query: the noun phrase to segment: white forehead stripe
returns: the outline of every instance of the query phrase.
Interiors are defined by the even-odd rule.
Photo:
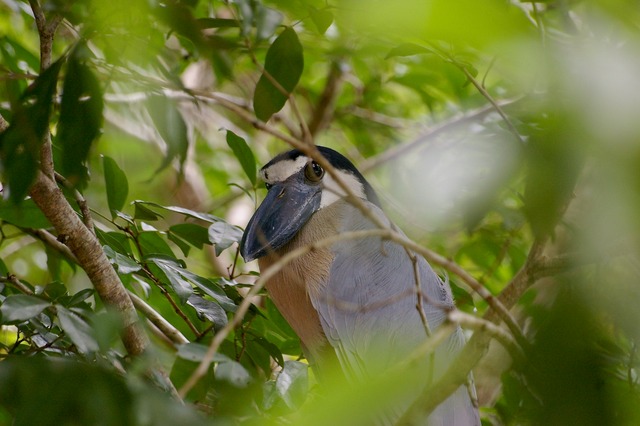
[[[320,208],[328,206],[346,196],[345,192],[331,176],[329,173],[325,173],[323,180],[323,190],[321,196],[321,201]],[[363,184],[357,179],[355,175],[339,170],[335,170],[341,179],[349,188],[354,195],[360,198],[366,199],[366,196]]]
[[[299,156],[294,160],[284,160],[276,162],[267,168],[260,171],[260,174],[263,181],[267,183],[272,184],[285,181],[289,177],[298,172],[304,167],[309,160],[309,158],[305,156]]]

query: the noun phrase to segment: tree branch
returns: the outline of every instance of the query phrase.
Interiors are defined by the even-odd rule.
[[[91,232],[91,233],[95,235],[95,231],[91,213],[86,201],[80,192],[63,176],[56,172],[54,173],[56,181],[62,184],[66,188],[71,191],[79,207],[82,214],[84,224]]]
[[[335,61],[330,64],[330,68],[326,83],[322,94],[314,109],[308,125],[309,131],[312,137],[313,137],[328,126],[332,119],[334,110],[335,103],[340,92],[343,82],[343,64],[339,61]]]
[[[48,23],[42,8],[37,0],[28,0],[32,10],[38,31],[40,43],[40,74],[51,65],[54,35],[59,24],[62,18],[58,15],[53,16]],[[52,152],[51,135],[47,131],[40,152],[40,167],[43,173],[48,177],[53,179],[54,173],[54,169]]]
[[[136,309],[141,313],[169,339],[172,343],[177,345],[190,342],[183,334],[142,299],[127,289],[127,291]],[[26,232],[39,239],[50,247],[54,249],[71,261],[79,265],[80,263],[76,257],[66,245],[62,243],[46,230],[42,229],[27,229]]]
[[[31,189],[30,194],[36,204],[55,228],[58,234],[58,239],[61,239],[77,259],[80,266],[84,269],[99,295],[104,302],[122,315],[124,327],[122,338],[128,353],[133,356],[143,354],[148,344],[148,339],[141,327],[134,307],[115,270],[110,263],[95,236],[84,224],[70,205],[54,181],[43,174],[39,173],[34,184]]]
[[[177,345],[189,343],[189,340],[176,328],[141,298],[132,292],[128,291],[129,296],[137,310],[140,312],[170,340],[173,344]]]
[[[462,385],[466,383],[468,375],[486,352],[492,337],[489,333],[475,333],[439,380],[431,386],[427,387],[418,397],[397,423],[398,426],[414,425],[418,419],[424,418]],[[510,309],[522,295],[535,281],[532,272],[541,267],[542,252],[547,239],[535,241],[524,265],[498,297],[504,307]],[[483,320],[495,323],[500,318],[495,310],[489,309],[485,315]]]

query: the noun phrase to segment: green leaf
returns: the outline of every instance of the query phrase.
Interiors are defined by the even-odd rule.
[[[189,342],[185,344],[179,345],[178,348],[177,356],[186,360],[195,362],[199,362],[203,360],[208,350],[208,346],[198,343]],[[230,361],[230,358],[220,353],[215,353],[213,360],[216,362],[223,362]]]
[[[17,205],[4,199],[0,198],[0,219],[19,227],[40,229],[43,228],[48,228],[52,226],[48,220],[32,199],[28,199]]]
[[[147,109],[156,127],[156,129],[166,144],[167,150],[165,157],[162,163],[156,171],[156,174],[169,166],[174,158],[178,158],[181,169],[186,159],[187,151],[189,145],[186,124],[181,114],[178,110],[175,102],[163,95],[155,95],[150,97],[147,103]]]
[[[73,312],[59,305],[56,305],[57,312],[61,327],[73,342],[80,352],[85,353],[95,352],[99,350],[98,344],[95,338],[93,337],[91,327],[81,318]]]
[[[102,91],[99,82],[89,67],[78,59],[77,50],[69,60],[64,81],[57,135],[56,139],[62,151],[61,164],[62,173],[71,184],[83,184],[88,178],[88,172],[85,165],[92,143],[100,135],[103,119],[103,111],[104,107]]]
[[[9,275],[9,272],[7,267],[5,263],[1,258],[0,261],[0,276],[1,276],[5,277]]]
[[[208,229],[200,225],[189,223],[183,223],[181,224],[174,225],[169,228],[170,233],[178,236],[200,250],[202,249],[204,244],[211,244],[209,240]]]
[[[327,10],[319,10],[312,6],[309,9],[309,13],[312,21],[320,34],[324,34],[333,22],[334,18],[333,14]]]
[[[287,360],[284,364],[284,367],[276,379],[276,392],[290,409],[295,409],[299,408],[305,400],[308,390],[308,365],[298,361]]]
[[[228,248],[235,242],[239,242],[242,238],[243,232],[240,228],[221,221],[213,224],[209,228],[209,241],[215,245],[216,255],[219,256],[221,252]]]
[[[4,178],[4,192],[9,194],[11,201],[17,204],[23,201],[36,177],[40,156],[40,148],[49,129],[49,119],[59,71],[65,58],[61,58],[44,71],[25,91],[20,100],[20,104],[16,105],[11,124],[0,136],[0,169]]]
[[[254,21],[254,12],[251,0],[236,0],[235,3],[237,5],[240,17],[241,29],[241,35],[245,36],[249,35]]]
[[[144,255],[147,256],[159,254],[164,255],[171,257],[174,257],[174,254],[167,242],[164,240],[158,232],[146,231],[142,232],[138,235],[138,241]]]
[[[68,306],[73,306],[78,304],[84,301],[95,294],[95,290],[92,288],[87,288],[89,289],[84,289],[79,291],[72,296],[68,303]]]
[[[96,228],[96,233],[98,237],[101,244],[106,245],[121,254],[126,255],[132,255],[130,244],[128,237],[124,234],[116,232],[103,232]]]
[[[171,232],[167,233],[167,238],[177,246],[181,251],[186,258],[189,254],[192,246],[190,245],[181,238],[179,237],[175,234]]]
[[[217,284],[211,280],[197,275],[185,270],[186,275],[185,276],[195,285],[208,295],[214,299],[228,312],[236,312],[237,307],[233,300],[227,296],[223,289]]]
[[[115,251],[109,246],[105,246],[104,249],[105,253],[109,259],[112,264],[117,265],[118,273],[125,275],[139,271],[142,267],[134,260],[125,255]]]
[[[433,53],[433,50],[413,43],[405,43],[393,48],[384,58],[387,59],[400,56],[401,57],[407,56],[411,56],[428,53]]]
[[[201,18],[196,20],[200,29],[215,28],[235,28],[239,27],[238,21],[234,19],[212,18]]]
[[[266,122],[275,113],[281,110],[290,94],[294,89],[300,79],[304,66],[303,50],[296,33],[292,28],[287,27],[268,49],[265,61],[265,71],[258,81],[254,94],[253,102],[256,115],[259,119]],[[266,72],[272,78],[284,89],[284,93],[272,83]]]
[[[121,211],[123,208],[127,198],[129,189],[126,175],[113,159],[107,156],[102,156],[108,205],[112,215],[112,219],[115,219],[116,215],[116,211]]]
[[[180,273],[183,269],[177,261],[165,258],[157,257],[150,257],[148,260],[152,262],[163,272],[168,280],[171,287],[182,302],[186,302],[193,293],[193,289],[187,280]]]
[[[157,218],[162,217],[145,206],[151,206],[187,216],[193,218],[205,221],[211,223],[215,223],[222,220],[221,218],[205,213],[198,212],[178,206],[163,206],[156,203],[138,200],[133,202],[137,210],[139,208],[137,207],[144,208],[144,213],[156,218],[152,219],[146,219],[136,216],[136,219],[153,220],[157,220]]]
[[[256,36],[257,41],[268,39],[275,33],[275,31],[282,21],[283,17],[281,13],[273,9],[264,6],[257,3],[255,16]]]
[[[139,220],[154,221],[158,220],[163,217],[151,210],[142,203],[140,202],[134,202],[134,218]]]
[[[32,318],[38,315],[51,304],[50,303],[39,298],[28,295],[19,294],[7,296],[0,307],[3,323],[14,322],[21,322]]]
[[[5,33],[0,41],[0,56],[4,65],[10,69],[15,73],[21,73],[25,72],[24,63],[26,63],[31,71],[36,72],[39,68],[39,58],[21,44],[10,37]]]
[[[228,322],[225,310],[218,304],[212,301],[207,300],[200,296],[195,294],[191,294],[186,303],[190,306],[194,308],[199,318],[204,321],[205,320],[212,322],[216,331],[225,326]]]
[[[256,161],[252,151],[244,139],[227,129],[226,141],[229,146],[240,163],[245,173],[249,179],[254,188],[256,184],[256,178],[257,172]]]
[[[215,375],[217,379],[226,381],[237,388],[246,388],[252,381],[250,374],[240,363],[231,360],[229,361],[219,363],[215,371]]]
[[[276,345],[270,342],[264,337],[254,337],[251,342],[259,346],[265,350],[268,354],[269,364],[271,358],[276,361],[278,365],[283,366],[285,362],[281,351]],[[263,370],[268,373],[271,369],[265,366]]]

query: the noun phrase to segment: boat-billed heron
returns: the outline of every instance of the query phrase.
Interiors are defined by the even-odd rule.
[[[454,307],[449,285],[437,276],[423,257],[412,253],[399,244],[375,235],[363,238],[338,239],[334,244],[308,251],[287,264],[265,284],[274,303],[300,338],[307,358],[322,372],[322,364],[335,357],[349,380],[367,380],[396,366],[424,342],[428,335],[444,322],[447,310]],[[349,201],[341,187],[318,163],[297,149],[276,156],[261,169],[260,174],[269,192],[249,222],[241,242],[241,254],[247,262],[258,258],[260,269],[264,270],[290,251],[347,232],[377,228],[371,219]],[[392,409],[384,409],[374,423],[393,424],[429,381],[437,379],[464,343],[463,333],[459,328],[437,348],[434,356],[426,355],[418,368],[412,370],[414,384]],[[388,226],[394,227],[381,209],[378,198],[372,187],[349,160],[334,150],[324,147],[317,147],[320,153],[333,167],[340,178],[363,203],[368,210]],[[480,425],[479,417],[470,395],[475,390],[462,386],[422,422],[431,425]]]

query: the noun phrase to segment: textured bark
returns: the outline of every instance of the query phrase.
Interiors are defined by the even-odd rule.
[[[58,234],[58,239],[69,247],[90,279],[103,302],[121,314],[124,324],[122,339],[127,352],[132,356],[140,355],[148,345],[148,338],[140,326],[137,314],[129,296],[112,265],[111,265],[95,235],[88,229],[67,201],[57,184],[45,175],[40,173],[30,192],[31,197],[55,228]]]

